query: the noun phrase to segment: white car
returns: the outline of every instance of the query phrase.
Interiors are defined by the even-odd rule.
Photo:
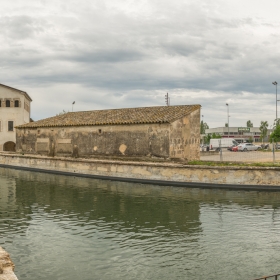
[[[241,143],[243,144],[239,144],[238,147],[238,151],[253,151],[260,150],[261,148],[261,146],[252,144],[253,143]]]

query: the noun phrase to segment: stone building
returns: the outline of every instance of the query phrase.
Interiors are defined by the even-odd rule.
[[[223,138],[233,138],[239,142],[243,142],[252,140],[254,142],[263,142],[261,141],[267,142],[269,141],[269,137],[273,130],[268,128],[267,131],[267,136],[262,139],[261,136],[261,132],[259,127],[218,127],[216,128],[210,128],[205,130],[205,134],[211,134],[216,133],[214,134],[219,135]]]
[[[16,136],[16,132],[15,127],[16,126],[30,122],[30,104],[32,100],[29,95],[25,92],[2,84],[0,84],[0,138],[0,151],[15,151]]]
[[[19,126],[17,128],[17,138],[16,142],[17,152],[25,153],[33,153],[52,156],[94,157],[98,155],[119,156],[154,156],[166,158],[172,158],[199,159],[200,125],[200,105],[183,105],[179,106],[165,106],[104,110],[77,112],[71,112]]]

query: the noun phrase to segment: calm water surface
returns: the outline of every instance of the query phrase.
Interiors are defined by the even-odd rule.
[[[223,280],[250,279],[266,274],[280,272],[280,192],[259,192],[208,190],[188,188],[165,187],[79,178],[5,169],[0,169],[0,243],[10,254],[16,266],[16,273],[19,279],[39,280],[142,279],[208,279]]]

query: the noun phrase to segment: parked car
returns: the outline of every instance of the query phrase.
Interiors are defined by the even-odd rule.
[[[200,145],[200,151],[209,151],[209,145],[203,144],[205,145]]]
[[[232,149],[233,152],[237,152],[238,150],[238,146],[234,146]]]
[[[269,144],[261,144],[261,148],[264,149],[268,149],[269,148]]]
[[[238,143],[234,140],[236,139],[230,138],[221,138],[219,139],[210,139],[210,149],[213,150],[219,150],[221,148],[227,148],[233,145],[238,145]]]
[[[236,145],[232,145],[228,147],[227,150],[232,151],[233,151],[234,148],[238,146]]]
[[[241,143],[243,144],[239,144],[238,147],[238,151],[251,151],[260,150],[261,148],[261,146],[252,144],[253,143]]]

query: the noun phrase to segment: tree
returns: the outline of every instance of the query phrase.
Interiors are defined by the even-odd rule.
[[[201,120],[200,129],[200,134],[205,134],[205,130],[208,129],[209,129],[209,127],[207,123],[202,121]]]
[[[220,139],[221,137],[221,135],[214,133],[211,135],[211,139]]]
[[[225,123],[225,127],[228,127],[228,123]]]
[[[209,144],[210,143],[211,135],[212,134],[207,134],[204,138],[204,142],[205,144]]]
[[[247,127],[253,127],[253,123],[249,120],[247,122]]]
[[[274,128],[277,128],[275,127],[280,125],[280,119],[278,118],[274,120]]]
[[[268,129],[268,122],[266,121],[261,121],[260,126],[259,128],[261,133],[260,137],[263,143],[265,141],[263,140],[267,137]]]
[[[248,140],[249,143],[253,143],[253,139],[251,135]]]
[[[276,126],[274,130],[270,135],[270,140],[271,144],[273,142],[279,142],[280,140],[280,125],[276,125]]]
[[[221,138],[221,135],[214,133],[212,134],[207,134],[204,138],[204,143],[209,144],[211,139],[217,139]]]

